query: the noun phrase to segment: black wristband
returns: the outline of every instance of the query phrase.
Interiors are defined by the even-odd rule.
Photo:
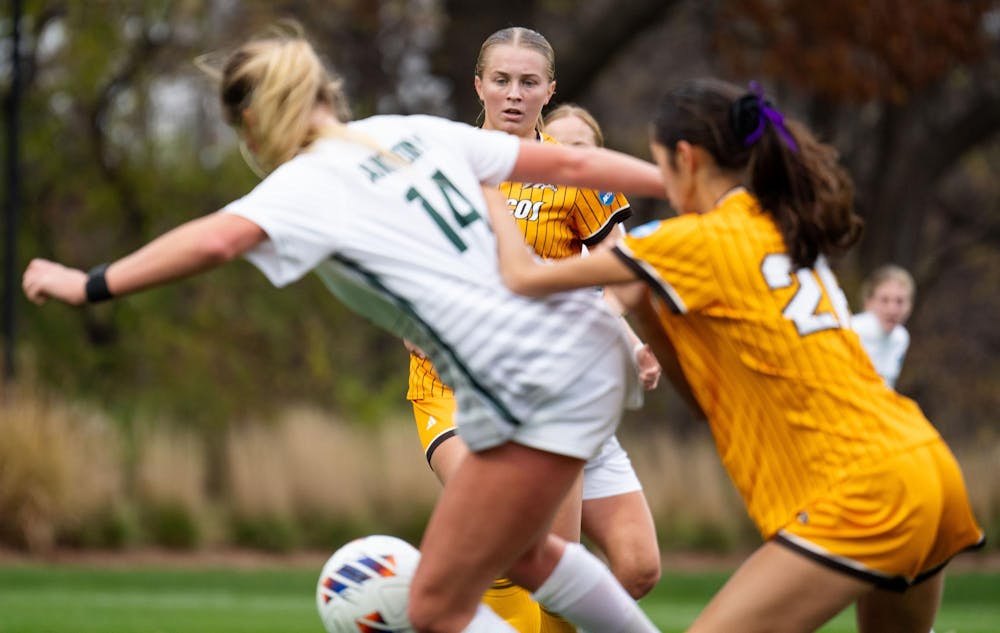
[[[109,264],[105,263],[94,267],[88,273],[85,289],[86,299],[88,303],[94,303],[108,300],[114,297],[108,288],[105,276],[106,270]]]

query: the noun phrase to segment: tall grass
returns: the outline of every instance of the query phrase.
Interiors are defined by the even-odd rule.
[[[176,548],[189,548],[197,546],[211,535],[212,518],[208,512],[210,505],[207,488],[206,453],[202,439],[189,430],[183,431],[162,423],[148,426],[137,432],[135,468],[135,493],[143,525],[150,540],[159,545]]]
[[[289,409],[276,423],[251,425],[232,431],[227,442],[227,480],[237,542],[279,549],[343,541],[355,532],[392,529],[414,538],[428,515],[437,495],[437,485],[423,461],[412,423],[385,424],[377,430],[354,427],[313,408],[297,407]]]
[[[323,410],[302,406],[289,407],[276,420],[234,423],[218,451],[208,451],[205,436],[165,421],[134,423],[126,455],[123,429],[96,411],[29,390],[8,390],[0,404],[0,543],[40,552],[60,544],[112,547],[137,543],[189,549],[207,546],[238,545],[284,551],[303,547],[329,549],[361,533],[388,532],[417,541],[440,491],[422,455],[411,420],[404,416],[372,428],[346,422]],[[759,540],[706,432],[681,439],[666,431],[624,429],[621,438],[644,485],[664,549],[744,550]],[[985,437],[981,442],[956,447],[976,514],[988,533],[997,533],[1000,521],[1000,440]]]
[[[24,389],[7,388],[0,404],[0,535],[4,540],[32,551],[44,551],[52,548],[61,536],[72,538],[90,522],[102,522],[123,499],[124,494],[120,439],[108,419],[99,412]]]

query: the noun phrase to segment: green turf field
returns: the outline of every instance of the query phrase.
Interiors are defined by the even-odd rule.
[[[0,568],[0,633],[323,633],[312,601],[317,570],[299,568],[254,570],[94,569],[76,566],[15,565]],[[936,626],[937,633],[995,633],[1000,630],[1000,572],[952,574],[948,580],[945,601]],[[724,582],[725,573],[692,574],[668,574],[642,604],[664,632],[681,632],[713,592]],[[853,632],[852,615],[847,612],[821,630],[825,633]]]

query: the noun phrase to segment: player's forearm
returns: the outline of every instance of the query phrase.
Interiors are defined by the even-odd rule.
[[[525,295],[526,284],[530,282],[534,268],[538,266],[515,223],[499,191],[494,187],[484,186],[483,191],[486,199],[492,227],[497,240],[498,267],[505,285],[513,291]]]
[[[635,273],[608,250],[602,250],[585,257],[574,257],[557,261],[543,262],[537,261],[511,216],[504,199],[494,187],[483,187],[492,224],[497,239],[499,268],[504,284],[514,292],[527,296],[538,297],[567,290],[635,281]]]
[[[645,282],[639,281],[633,281],[628,283],[624,283],[606,286],[604,290],[605,299],[613,308],[618,307],[618,313],[624,314],[629,312],[639,301],[644,300],[649,287]]]
[[[598,148],[575,148],[535,142],[522,142],[510,179],[527,182],[543,182],[622,192],[643,196],[665,199],[665,191],[659,170],[654,164],[616,151]]]
[[[215,267],[231,260],[261,241],[266,237],[261,230],[242,218],[225,214],[218,213],[190,221],[162,235],[136,251],[110,264],[105,273],[107,288],[113,296],[124,295],[193,275]]]

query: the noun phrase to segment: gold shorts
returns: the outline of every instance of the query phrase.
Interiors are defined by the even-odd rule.
[[[983,545],[985,535],[973,517],[961,471],[955,459],[942,440],[910,450],[848,477],[830,490],[829,495],[802,508],[795,519],[778,532],[774,540],[828,566],[869,581],[883,588],[901,591],[935,574],[958,552]]]
[[[429,464],[435,449],[457,433],[454,418],[456,407],[455,397],[449,396],[412,400],[415,422],[422,447],[426,458]]]

